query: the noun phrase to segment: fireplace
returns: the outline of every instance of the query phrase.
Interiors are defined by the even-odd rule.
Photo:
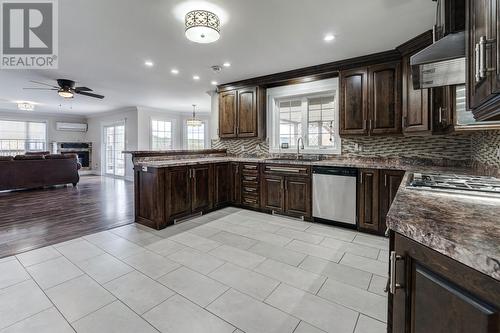
[[[78,160],[82,167],[82,170],[91,170],[92,143],[74,142],[61,142],[57,144],[57,153],[64,154],[75,154],[78,156]]]

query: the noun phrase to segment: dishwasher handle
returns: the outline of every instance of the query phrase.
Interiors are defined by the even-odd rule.
[[[319,166],[314,166],[313,169],[313,174],[335,175],[342,176],[353,177],[357,177],[358,175],[358,169],[354,168],[341,167]]]

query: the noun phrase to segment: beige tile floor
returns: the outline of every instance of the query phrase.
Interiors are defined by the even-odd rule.
[[[298,333],[332,332],[337,333],[381,333],[386,331],[387,297],[383,290],[387,279],[388,239],[344,229],[315,224],[233,208],[228,208],[158,231],[138,225],[129,225],[7,258],[0,259],[0,332],[107,332],[230,333],[234,332],[261,333],[269,332]]]

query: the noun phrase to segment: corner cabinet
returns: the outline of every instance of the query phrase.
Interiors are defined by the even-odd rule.
[[[342,71],[340,75],[341,84],[340,105],[340,134],[344,136],[357,135],[384,135],[401,134],[402,130],[401,119],[402,119],[401,106],[401,63],[399,61],[374,65],[364,68]]]
[[[388,170],[360,169],[358,181],[358,229],[361,231],[380,235],[384,235],[386,230],[386,216],[395,197],[405,172],[397,170]]]
[[[411,332],[418,333],[441,332],[468,333],[487,333],[500,332],[500,282],[415,241],[391,231],[389,297],[388,332],[397,333],[404,333]]]
[[[472,111],[476,120],[500,120],[500,44],[499,40],[500,34],[500,0],[467,0],[466,42],[468,106]]]
[[[264,88],[252,86],[254,87],[247,87],[235,90],[223,91],[219,93],[219,136],[221,139],[236,138],[248,138],[257,137],[264,138],[266,134],[265,131],[265,109],[266,91]]]

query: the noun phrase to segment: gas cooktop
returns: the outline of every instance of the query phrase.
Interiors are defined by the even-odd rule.
[[[415,173],[409,185],[416,188],[425,188],[447,190],[472,191],[500,195],[500,179],[491,177],[471,176],[449,174]]]

